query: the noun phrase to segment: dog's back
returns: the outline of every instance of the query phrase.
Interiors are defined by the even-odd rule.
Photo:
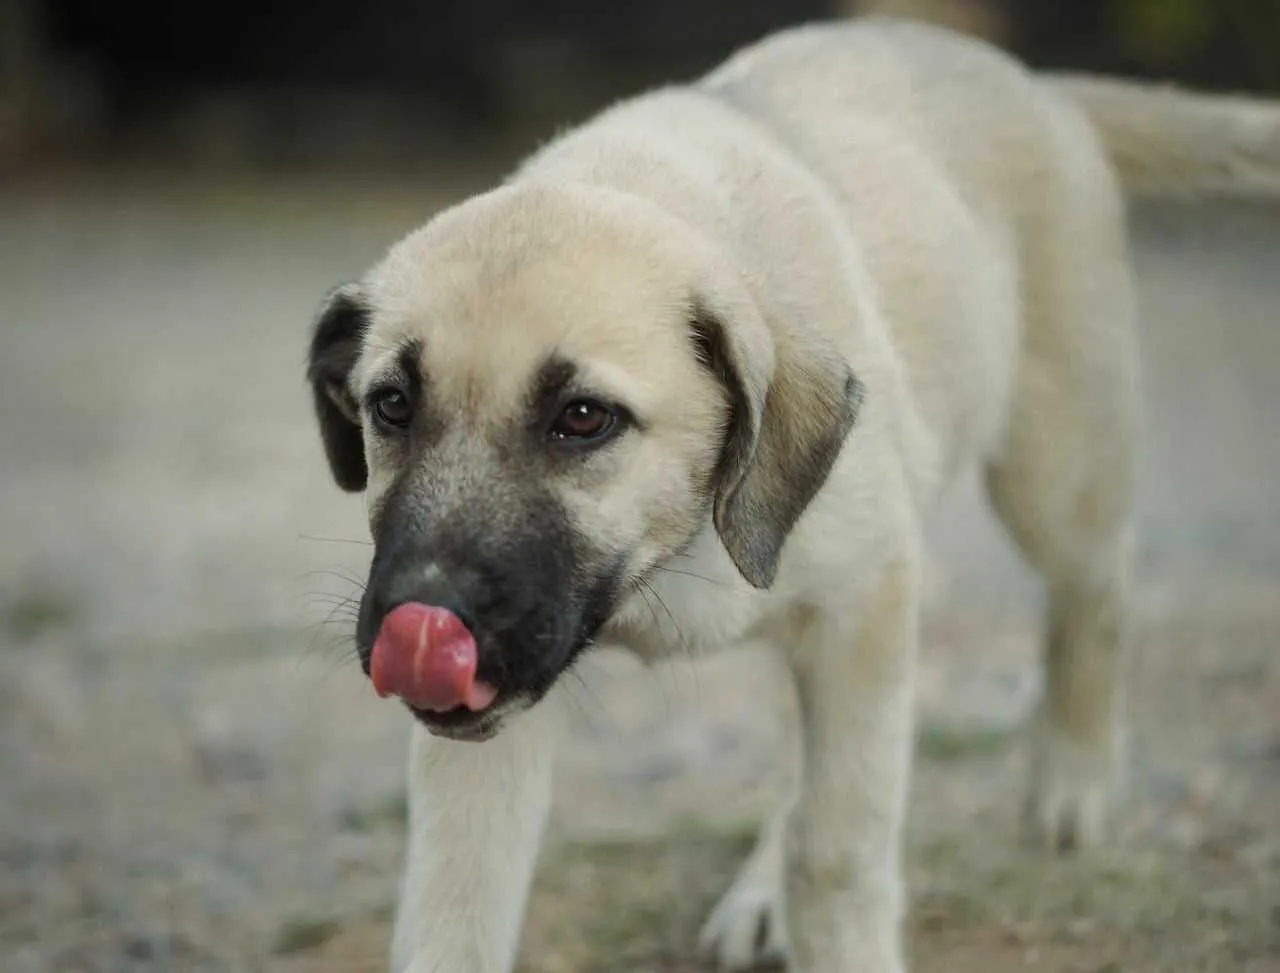
[[[1108,359],[1108,381],[1127,354],[1118,322],[1132,317],[1124,202],[1125,195],[1280,195],[1280,104],[1259,99],[1216,96],[1092,76],[1039,74],[987,43],[924,24],[874,18],[809,26],[784,31],[740,52],[700,82],[699,87],[753,117],[817,174],[835,196],[859,243],[921,414],[943,442],[940,473],[954,460],[996,448],[1012,390],[1006,366],[1021,345],[1024,370],[1027,352],[1060,354],[1063,342],[1045,332],[1045,317],[1063,317]],[[1084,291],[1102,292],[1102,307],[1071,307],[1090,300]],[[968,376],[976,391],[955,388],[957,372]],[[1046,308],[1067,305],[1057,316]]]
[[[1046,185],[1055,167],[1067,164],[1054,145],[1040,91],[1020,64],[995,49],[935,28],[905,22],[869,20],[807,26],[787,31],[737,55],[701,83],[702,88],[756,119],[821,179],[836,201],[875,286],[877,305],[889,329],[911,400],[930,442],[928,467],[911,471],[923,497],[933,495],[963,461],[990,449],[1004,423],[1020,330],[1018,310],[1027,245],[1056,206]],[[1090,208],[1106,207],[1115,193],[1104,168],[1095,163]],[[1076,136],[1086,154],[1099,155],[1088,131]]]

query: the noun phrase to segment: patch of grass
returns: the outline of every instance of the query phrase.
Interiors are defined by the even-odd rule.
[[[402,829],[407,823],[408,812],[407,795],[402,792],[387,798],[385,801],[362,807],[348,807],[343,809],[340,815],[340,824],[346,830],[362,833],[368,833],[387,827]]]
[[[1002,729],[977,727],[969,728],[938,726],[927,726],[921,728],[917,736],[916,747],[919,758],[938,763],[945,763],[992,757],[1003,753],[1010,744],[1010,734]]]
[[[713,903],[726,888],[754,838],[755,827],[687,821],[671,836],[656,841],[615,840],[569,843],[551,848],[540,869],[530,907],[520,973],[563,973],[603,969],[686,969],[699,927]]]
[[[315,950],[333,938],[340,930],[340,924],[332,918],[318,917],[298,917],[285,922],[278,931],[272,945],[272,952],[276,955],[288,955]]]
[[[1117,847],[1078,856],[1059,857],[1021,852],[1015,846],[976,836],[958,841],[930,842],[913,849],[910,855],[914,934],[926,938],[939,930],[978,925],[1008,925],[1033,931],[1036,941],[1050,946],[1110,942],[1137,950],[1145,959],[1141,969],[1225,970],[1227,943],[1236,961],[1268,955],[1278,939],[1264,903],[1280,901],[1280,873],[1210,860],[1207,856],[1170,848]]]
[[[915,838],[908,849],[911,906],[907,936],[921,973],[1000,973],[1023,969],[1037,954],[1044,968],[1133,973],[1214,973],[1268,968],[1255,965],[1277,949],[1272,903],[1280,900],[1280,873],[1168,847],[1115,848],[1071,858],[1025,852],[1008,833],[973,828]],[[755,827],[689,821],[672,835],[655,841],[625,840],[553,844],[541,866],[531,902],[518,973],[595,973],[617,970],[693,973],[702,969],[693,959],[697,933],[712,906],[728,886],[753,842]]]
[[[76,601],[69,594],[49,588],[38,588],[23,594],[11,601],[3,613],[4,633],[15,642],[31,641],[50,632],[68,628],[77,622],[81,613]]]

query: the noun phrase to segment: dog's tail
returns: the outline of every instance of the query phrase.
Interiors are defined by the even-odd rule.
[[[1044,76],[1047,83],[1082,108],[1099,134],[1126,190],[1137,195],[1191,196],[1280,196],[1280,102],[1250,97],[1195,93],[1168,86],[1127,82],[1082,75],[1058,74]]]

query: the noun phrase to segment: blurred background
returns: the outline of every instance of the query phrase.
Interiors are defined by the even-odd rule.
[[[645,86],[693,77],[763,33],[808,19],[873,12],[933,20],[996,42],[1032,62],[1280,97],[1280,5],[1273,0],[616,0],[609,2],[235,0],[167,5],[87,0],[0,0],[0,969],[5,973],[358,973],[380,969],[403,842],[404,714],[373,699],[351,657],[351,612],[369,553],[360,500],[338,492],[327,476],[302,377],[306,329],[320,296],[440,208],[492,183],[537,144],[606,103]],[[1280,971],[1280,214],[1277,201],[1137,205],[1133,220],[1143,310],[1148,434],[1143,453],[1131,776],[1118,847],[1076,862],[1057,862],[1016,846],[1021,723],[1036,696],[1039,594],[968,482],[939,520],[921,667],[919,761],[910,832],[913,954],[926,971]],[[778,788],[776,727],[762,715],[777,674],[749,651],[649,672],[605,651],[588,664],[522,960],[524,973],[692,973],[694,934]]]
[[[0,158],[17,165],[72,164],[90,158],[162,158],[200,167],[221,163],[326,166],[374,161],[404,166],[426,152],[512,128],[557,123],[637,87],[700,72],[735,48],[769,31],[812,18],[870,12],[931,19],[996,40],[1035,63],[1170,78],[1216,88],[1275,90],[1280,86],[1280,8],[1270,0],[1044,0],[720,0],[593,3],[576,0],[449,2],[382,0],[357,5],[327,2],[229,0],[195,7],[86,0],[7,0],[0,14]]]

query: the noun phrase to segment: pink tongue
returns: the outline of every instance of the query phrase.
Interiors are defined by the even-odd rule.
[[[478,712],[490,707],[497,690],[476,678],[477,650],[474,638],[459,619],[449,610],[417,603],[406,603],[397,607],[385,617],[372,650],[370,675],[376,692],[382,697],[397,696],[417,709],[442,712],[462,707]]]

